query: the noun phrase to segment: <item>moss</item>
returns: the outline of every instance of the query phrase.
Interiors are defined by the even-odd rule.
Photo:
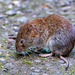
[[[75,63],[73,64],[74,66],[75,68]]]
[[[7,47],[0,47],[0,48],[5,49],[7,49]]]
[[[17,17],[21,16],[21,14],[16,14],[15,17]]]
[[[72,67],[68,72],[71,74],[74,74],[74,70],[75,71]]]
[[[1,70],[2,65],[1,61],[0,64],[0,68]]]
[[[42,60],[47,60],[47,58],[45,57],[41,57]]]
[[[28,63],[30,65],[31,65],[31,61],[27,60],[23,62],[23,64]]]
[[[10,56],[14,56],[15,55],[11,52],[9,52]]]

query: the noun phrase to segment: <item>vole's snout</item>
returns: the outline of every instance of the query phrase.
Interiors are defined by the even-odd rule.
[[[23,51],[25,51],[25,41],[26,40],[23,39],[19,40],[18,44],[17,42],[16,44],[16,51],[19,53]]]

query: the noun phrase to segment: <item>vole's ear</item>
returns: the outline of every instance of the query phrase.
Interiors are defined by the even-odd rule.
[[[31,24],[30,27],[31,28],[35,28],[36,30],[36,25]]]
[[[30,30],[30,32],[37,31],[37,29],[36,25],[31,24],[29,28]]]

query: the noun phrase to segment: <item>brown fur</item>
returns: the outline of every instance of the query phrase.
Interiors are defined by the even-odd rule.
[[[65,68],[68,68],[68,64],[69,65],[67,60],[63,57],[61,56],[64,56],[69,55],[69,54],[72,50],[74,48],[75,40],[75,28],[73,27],[72,26],[71,22],[67,19],[64,17],[57,14],[53,14],[46,17],[40,18],[39,18],[29,21],[26,23],[22,25],[21,26],[17,36],[16,43],[16,51],[20,53],[21,52],[26,50],[24,49],[30,48],[28,47],[33,46],[42,47],[40,48],[45,47],[49,47],[52,52],[53,55],[57,55],[67,63],[67,67]],[[41,55],[39,56],[43,56],[45,55]],[[48,56],[50,55],[46,55],[44,56]]]
[[[47,46],[52,48],[50,49],[54,51],[51,52],[62,55],[68,55],[66,54],[70,53],[74,46],[74,42],[73,39],[75,39],[75,37],[73,37],[71,36],[75,34],[72,33],[72,25],[70,21],[64,17],[57,14],[53,14],[46,17],[40,18],[35,19],[31,21],[29,21],[26,23],[22,25],[21,26],[17,36],[16,43],[16,48],[17,52],[21,52],[26,50],[25,49],[31,46],[32,46],[36,45],[35,46],[43,47]],[[21,43],[22,38],[24,41],[24,43]],[[55,42],[52,42],[53,40]],[[50,43],[51,41],[51,44],[48,43]]]

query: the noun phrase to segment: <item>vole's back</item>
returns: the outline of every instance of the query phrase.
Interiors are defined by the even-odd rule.
[[[46,46],[50,48],[51,49],[53,54],[66,56],[67,55],[71,52],[74,46],[74,39],[75,41],[74,32],[73,31],[71,22],[67,19],[58,15],[57,17],[57,15],[53,15],[51,19],[51,15],[49,18],[51,20],[47,21],[52,25],[49,26],[54,27],[50,29],[51,31],[49,32],[53,31],[52,35],[51,35],[47,41],[47,42]],[[55,16],[56,16],[56,17],[55,18]],[[54,30],[54,28],[55,28],[55,29]]]

